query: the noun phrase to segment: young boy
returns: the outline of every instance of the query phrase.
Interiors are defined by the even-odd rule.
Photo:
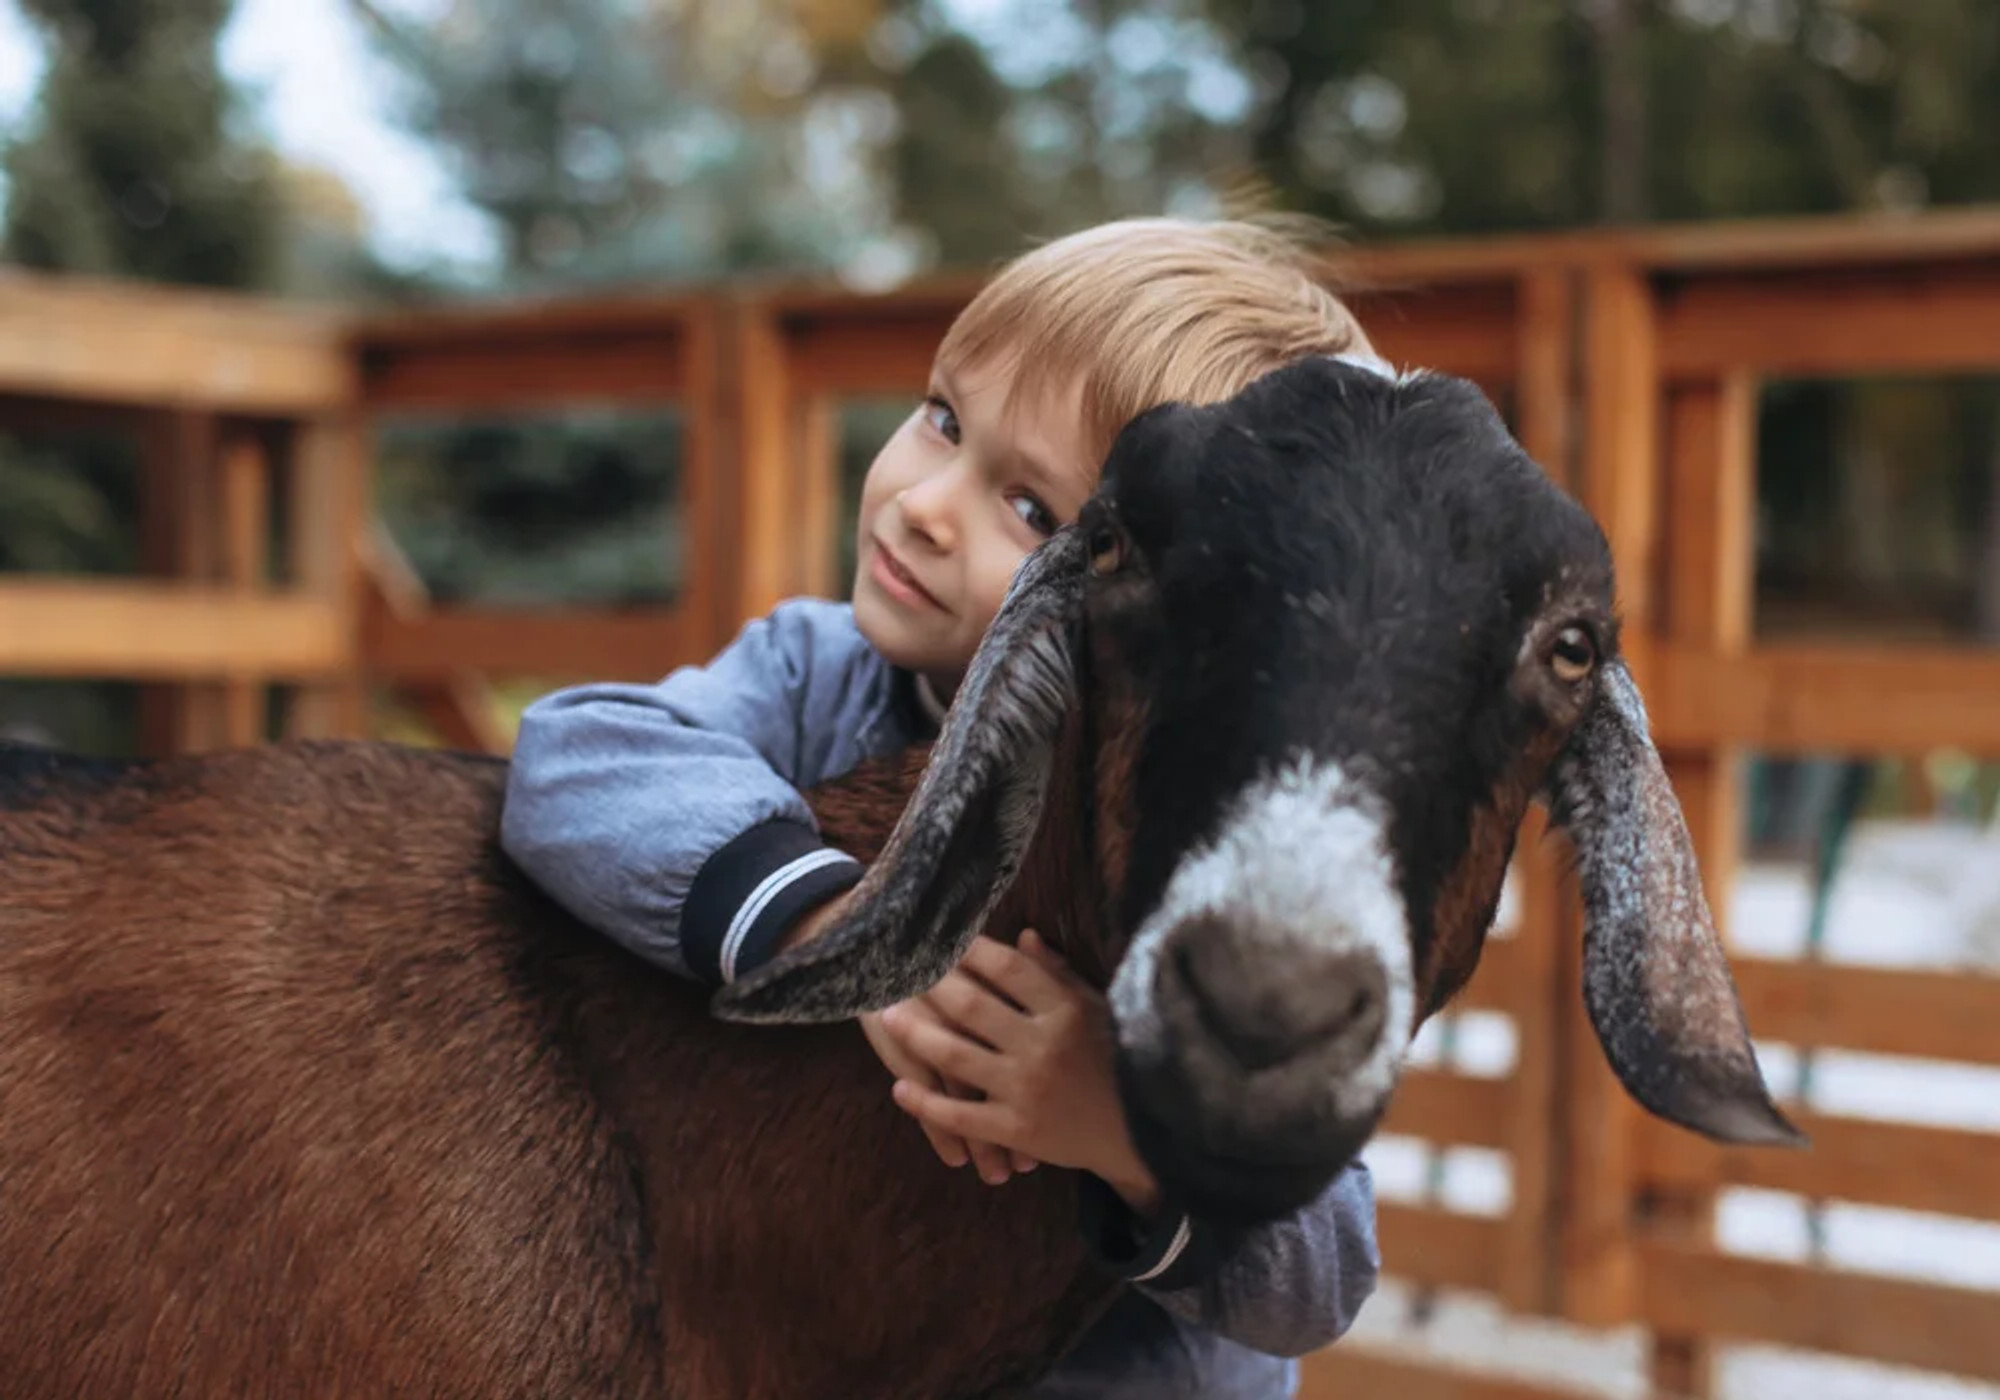
[[[1046,245],[1004,268],[957,319],[936,354],[928,395],[872,463],[863,488],[852,605],[796,599],[753,623],[710,666],[682,668],[655,686],[594,685],[542,698],[523,717],[504,814],[503,843],[519,864],[578,916],[647,960],[718,986],[819,932],[862,874],[858,861],[822,843],[800,790],[931,735],[1023,558],[1079,511],[1119,427],[1164,400],[1215,401],[1302,355],[1372,353],[1354,317],[1313,278],[1304,249],[1259,225],[1157,219],[1107,224]],[[1373,1288],[1378,1266],[1371,1179],[1358,1163],[1306,1210],[1260,1230],[1229,1230],[1186,1216],[1161,1194],[1130,1142],[1116,1094],[1105,1003],[1028,930],[1018,948],[982,936],[957,970],[926,995],[862,1022],[894,1080],[893,1092],[951,1166],[973,1162],[991,1184],[1045,1162],[1082,1172],[1081,1227],[1097,1258],[1135,1285],[1034,1395],[1275,1400],[1295,1393],[1298,1356],[1339,1338]]]

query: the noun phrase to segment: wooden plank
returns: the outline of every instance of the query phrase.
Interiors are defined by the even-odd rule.
[[[737,469],[734,475],[736,618],[757,618],[799,592],[799,542],[791,504],[797,489],[795,442],[796,421],[792,369],[778,319],[765,306],[750,304],[740,307],[732,328],[733,362],[726,376],[735,389],[733,417],[738,433]]]
[[[1752,625],[1757,385],[1747,375],[1736,374],[1673,388],[1665,404],[1666,478],[1671,484],[1666,507],[1665,633],[1677,642],[1728,657],[1739,657],[1748,644]],[[1724,941],[1737,864],[1740,821],[1740,752],[1731,746],[1671,754],[1669,771],[1685,816],[1709,907]],[[1686,1179],[1647,1193],[1641,1211],[1652,1234],[1694,1247],[1712,1245],[1716,1181]],[[1649,1342],[1650,1383],[1661,1392],[1707,1396],[1714,1390],[1714,1355],[1705,1337],[1657,1332]]]
[[[1807,963],[1738,956],[1731,963],[1748,1023],[1758,1040],[2000,1066],[2000,978],[1971,972],[1924,971]]]
[[[1477,1077],[1412,1067],[1401,1074],[1382,1131],[1419,1137],[1441,1144],[1502,1149],[1508,1142],[1507,1124],[1511,1085],[1507,1079]]]
[[[497,295],[469,304],[368,312],[346,318],[347,340],[358,351],[446,347],[458,344],[561,339],[565,337],[656,332],[662,327],[680,325],[713,313],[719,297],[711,293],[656,292],[623,288],[610,294],[569,292],[550,295]]]
[[[225,443],[219,465],[222,515],[220,540],[225,582],[241,596],[254,599],[267,585],[269,571],[270,465],[265,445],[256,434],[238,431]],[[265,736],[267,691],[263,677],[253,670],[232,675],[222,686],[221,741],[232,748],[260,743]]]
[[[1496,1219],[1428,1209],[1384,1200],[1376,1208],[1384,1274],[1432,1286],[1492,1292],[1498,1279],[1502,1223]]]
[[[1806,1151],[1724,1147],[1657,1119],[1644,1119],[1640,1155],[1647,1181],[1672,1186],[1714,1181],[1820,1198],[2000,1221],[2000,1133],[1929,1127],[1799,1111],[1791,1115],[1812,1141]]]
[[[58,582],[23,579],[0,582],[0,673],[152,680],[215,679],[253,671],[286,678],[324,677],[337,671],[347,659],[335,608],[296,593],[247,598],[215,586],[65,580]]]
[[[403,697],[444,745],[477,752],[504,753],[510,746],[509,737],[502,729],[485,679],[470,671],[455,671],[448,674],[422,678],[401,687]],[[359,551],[364,604],[369,615],[379,614],[407,624],[421,624],[430,614],[429,596],[419,576],[384,528],[379,526],[368,533]]]
[[[1487,937],[1478,966],[1468,984],[1450,1004],[1450,1009],[1513,1012],[1519,992],[1518,980],[1524,975],[1520,968],[1521,956],[1516,938]]]
[[[798,466],[800,491],[793,504],[801,539],[798,565],[806,593],[822,597],[841,597],[845,580],[838,578],[839,552],[837,535],[841,519],[839,441],[840,425],[838,404],[830,394],[817,393],[806,396],[798,407]]]
[[[367,685],[361,657],[361,587],[359,549],[370,511],[372,463],[358,415],[345,412],[309,420],[295,429],[288,444],[285,483],[290,499],[287,514],[289,570],[297,588],[328,606],[336,617],[343,660],[336,676],[298,691],[287,715],[287,732],[293,737],[361,737],[367,730]]]
[[[935,352],[951,322],[949,316],[864,321],[849,319],[796,322],[783,326],[784,353],[794,385],[801,395],[922,395],[927,384]]]
[[[1303,1358],[1298,1400],[1457,1400],[1603,1400],[1601,1391],[1573,1389],[1480,1372],[1466,1366],[1417,1355],[1400,1355],[1389,1349],[1344,1342]]]
[[[2000,1380],[2000,1293],[1716,1254],[1664,1244],[1641,1245],[1643,1315],[1653,1327],[1746,1339],[1989,1380]]]
[[[1738,658],[1701,649],[1675,646],[1657,648],[1644,684],[1655,740],[1664,748],[1692,748],[1733,743],[1772,752],[1827,751],[1913,753],[1950,745],[1985,754],[2000,754],[2000,652],[1924,647],[1887,648],[1787,645],[1759,647]]]
[[[1567,267],[1537,269],[1522,276],[1515,330],[1516,435],[1522,446],[1556,481],[1574,490],[1575,417],[1574,396],[1576,321],[1579,308],[1575,280]]]
[[[219,295],[168,292],[142,285],[40,276],[0,271],[0,388],[9,393],[125,405],[178,406],[233,413],[281,415],[327,409],[352,398],[356,382],[335,317],[309,308]]]
[[[362,392],[369,409],[378,412],[481,408],[513,410],[564,404],[673,400],[681,396],[688,380],[684,331],[677,323],[623,333],[582,335],[558,339],[374,347],[362,351]]]
[[[1665,300],[1660,321],[1662,363],[1670,376],[1696,376],[1739,367],[1775,374],[1854,376],[1873,373],[1910,373],[2000,369],[2000,248],[1989,263],[1954,266],[1921,265],[1834,274],[1710,278],[1690,283]]]
[[[1633,270],[1614,264],[1591,268],[1586,279],[1584,379],[1587,406],[1580,495],[1599,520],[1613,551],[1625,624],[1635,637],[1648,638],[1659,627],[1661,543],[1660,399],[1650,287]],[[1561,1220],[1562,1316],[1584,1325],[1611,1326],[1629,1317],[1634,1301],[1634,1263],[1629,1232],[1632,1126],[1638,1111],[1608,1069],[1599,1043],[1581,1008],[1581,939],[1563,942],[1560,1070],[1566,1090],[1561,1172],[1565,1207]]]
[[[453,607],[435,608],[417,617],[399,617],[371,608],[364,623],[364,655],[368,670],[383,677],[403,681],[449,678],[458,673],[603,680],[654,681],[691,657],[685,654],[679,609],[589,610],[541,610]]]
[[[1581,942],[1580,902],[1558,846],[1546,839],[1547,815],[1537,806],[1524,824],[1516,861],[1521,903],[1520,925],[1515,937],[1487,949],[1505,948],[1506,995],[1515,1030],[1516,1053],[1504,1130],[1511,1171],[1512,1199],[1505,1223],[1499,1296],[1511,1309],[1550,1314],[1560,1308],[1558,1239],[1561,1181],[1558,1151],[1563,1119],[1562,1026],[1570,1005],[1563,977],[1566,949]]]
[[[2000,209],[1976,208],[1928,210],[1918,215],[1883,213],[1705,221],[1612,232],[1593,244],[1608,253],[1662,270],[1688,271],[1726,268],[1851,266],[1914,261],[1952,261],[2000,254]]]
[[[1511,279],[1465,286],[1425,286],[1406,291],[1364,291],[1347,296],[1377,351],[1400,367],[1432,369],[1490,383],[1511,381],[1517,373],[1520,343],[1518,295]]]
[[[703,300],[691,309],[684,322],[685,374],[681,439],[678,602],[682,617],[682,640],[690,655],[705,658],[717,652],[737,631],[738,620],[725,614],[732,590],[734,511],[725,479],[733,429],[728,331],[713,300]]]

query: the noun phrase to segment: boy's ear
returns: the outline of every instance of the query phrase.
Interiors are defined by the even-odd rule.
[[[841,919],[817,938],[717,991],[710,1005],[724,1020],[769,1023],[839,1022],[927,991],[955,966],[1014,877],[1039,821],[1056,741],[1078,689],[1076,659],[1087,557],[1074,528],[1058,532],[1023,563],[945,718],[922,779],[880,856],[857,887]]]

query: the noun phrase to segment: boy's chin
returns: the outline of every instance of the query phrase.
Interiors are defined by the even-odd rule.
[[[967,660],[951,656],[945,641],[914,624],[892,604],[873,596],[873,590],[865,586],[857,589],[853,601],[853,614],[857,628],[873,650],[897,668],[934,677],[963,671]]]

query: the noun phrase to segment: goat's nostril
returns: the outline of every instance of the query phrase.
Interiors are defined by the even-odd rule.
[[[1283,1063],[1309,1050],[1331,1049],[1357,1062],[1366,1058],[1382,1034],[1387,1004],[1387,978],[1379,958],[1367,951],[1294,944],[1275,947],[1208,920],[1184,928],[1171,949],[1172,968],[1204,1031],[1251,1072]]]

